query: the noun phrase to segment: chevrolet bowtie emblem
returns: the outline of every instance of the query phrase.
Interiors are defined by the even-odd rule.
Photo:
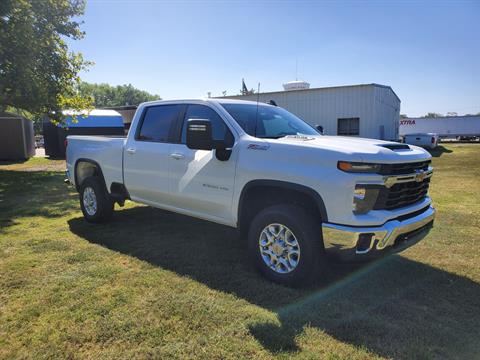
[[[423,182],[427,176],[427,174],[422,170],[417,170],[415,176],[415,181],[418,182]]]

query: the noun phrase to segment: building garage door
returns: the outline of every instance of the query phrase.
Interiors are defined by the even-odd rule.
[[[358,136],[359,134],[359,118],[339,118],[338,120],[337,131],[337,135],[344,136]]]

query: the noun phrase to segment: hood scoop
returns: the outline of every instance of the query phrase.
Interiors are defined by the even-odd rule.
[[[411,150],[409,146],[406,144],[387,144],[383,145],[377,145],[386,148],[393,151],[406,151]]]

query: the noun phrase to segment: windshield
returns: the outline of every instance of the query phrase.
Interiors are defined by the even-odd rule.
[[[299,118],[280,107],[269,106],[258,104],[258,117],[257,114],[257,104],[247,104],[225,103],[220,105],[222,105],[225,109],[237,122],[247,134],[261,138],[279,138],[290,135],[319,135],[319,133],[312,127]]]

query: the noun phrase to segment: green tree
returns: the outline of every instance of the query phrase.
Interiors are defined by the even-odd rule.
[[[94,107],[106,107],[130,105],[137,105],[143,102],[161,99],[159,95],[154,95],[142,90],[137,89],[130,84],[127,85],[111,86],[105,83],[97,84],[82,82],[79,87],[79,94],[85,97],[91,97],[93,100]]]
[[[443,115],[438,113],[432,112],[428,112],[427,114],[422,117],[425,118],[429,118],[442,117]]]
[[[78,94],[77,88],[80,82],[79,72],[89,66],[80,53],[70,52],[66,43],[66,38],[77,40],[83,38],[84,34],[80,29],[80,23],[74,19],[83,14],[86,0],[0,0],[0,111],[14,109],[23,114],[35,118],[39,118],[44,115],[48,116],[55,122],[63,121],[61,110],[66,108],[75,109],[85,109],[90,107],[91,99]]]

